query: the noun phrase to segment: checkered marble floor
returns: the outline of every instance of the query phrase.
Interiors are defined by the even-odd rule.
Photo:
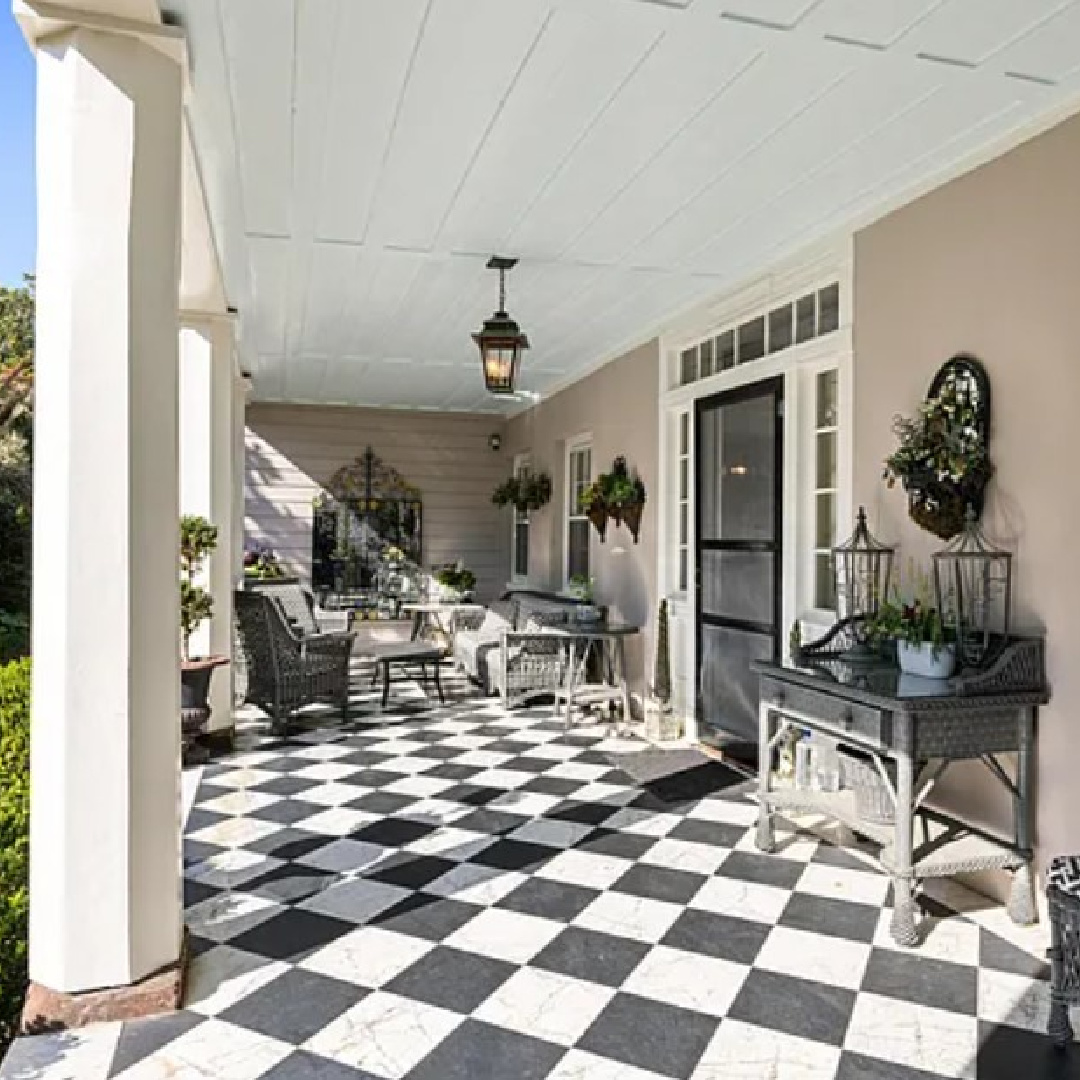
[[[1030,950],[1039,937],[1012,930],[995,912],[958,914],[927,898],[923,946],[901,951],[888,939],[888,883],[858,852],[841,849],[807,831],[781,831],[778,855],[754,850],[750,786],[727,768],[712,763],[650,784],[635,782],[618,760],[645,745],[591,725],[566,732],[547,706],[505,712],[495,702],[460,698],[441,707],[407,686],[387,715],[363,703],[356,720],[279,739],[253,734],[239,753],[204,770],[188,822],[184,850],[187,917],[193,958],[185,1010],[175,1016],[20,1040],[0,1073],[4,1078],[121,1077],[125,1080],[401,1080],[928,1080],[933,1077],[1021,1080],[1080,1076],[1080,1050],[1056,1057],[1043,1034],[1048,1001],[1045,964]],[[954,889],[944,898],[970,908],[970,895]]]

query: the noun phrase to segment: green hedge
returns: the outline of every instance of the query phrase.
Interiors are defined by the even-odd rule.
[[[27,980],[27,952],[29,820],[30,661],[25,658],[0,668],[0,1057],[15,1030]]]

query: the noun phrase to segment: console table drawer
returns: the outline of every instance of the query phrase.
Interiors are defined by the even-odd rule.
[[[846,701],[833,695],[763,677],[761,681],[761,700],[780,711],[801,714],[813,719],[817,725],[831,729],[838,735],[852,736],[883,747],[890,746],[892,739],[892,714],[868,706]]]

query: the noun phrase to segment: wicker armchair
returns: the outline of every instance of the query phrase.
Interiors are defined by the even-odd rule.
[[[246,700],[263,708],[270,715],[274,731],[286,732],[289,716],[301,707],[321,702],[337,706],[347,718],[349,703],[349,664],[354,634],[350,632],[301,634],[291,626],[279,600],[258,591],[239,591],[234,598],[239,642],[247,675]]]
[[[245,591],[260,593],[279,601],[289,626],[306,636],[327,632],[343,632],[351,629],[351,612],[329,612],[317,609],[312,594],[296,579],[263,579],[247,583]]]
[[[1080,856],[1057,856],[1049,867],[1047,895],[1051,928],[1051,947],[1049,953],[1051,964],[1051,1003],[1048,1032],[1055,1045],[1062,1050],[1073,1042],[1073,1031],[1069,1017],[1069,1006],[1080,1006]]]

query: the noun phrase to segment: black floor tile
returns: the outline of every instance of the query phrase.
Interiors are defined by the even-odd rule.
[[[1075,1043],[1064,1052],[1056,1050],[1045,1034],[1012,1027],[980,1024],[980,1045],[977,1057],[977,1080],[1080,1080],[1080,1043]]]
[[[728,1013],[731,1018],[836,1046],[842,1045],[856,998],[855,992],[819,983],[795,978],[755,968],[747,977]]]
[[[189,879],[185,879],[183,883],[183,905],[185,909],[196,905],[219,894],[221,889]]]
[[[884,996],[896,998],[972,1016],[977,1014],[977,969],[917,955],[886,949],[873,949],[863,978],[862,989]]]
[[[873,940],[880,916],[880,908],[843,900],[800,893],[793,893],[779,920],[780,925],[870,944]]]
[[[643,863],[636,863],[612,887],[614,891],[680,904],[688,903],[708,879],[705,875]]]
[[[600,891],[572,884],[531,877],[497,903],[497,907],[569,923],[600,895]]]
[[[511,833],[529,821],[530,817],[505,811],[484,808],[476,810],[453,823],[454,828],[496,836]]]
[[[1032,956],[991,931],[980,929],[980,964],[993,969],[1031,978],[1049,979],[1049,963],[1041,958]]]
[[[296,1046],[310,1038],[363,998],[369,992],[360,987],[298,968],[292,968],[223,1011],[219,1017],[228,1022]]]
[[[740,851],[732,851],[725,859],[716,872],[718,876],[729,877],[790,890],[795,886],[805,870],[805,864],[779,856]]]
[[[345,804],[347,808],[380,815],[389,815],[416,803],[416,797],[396,793],[380,791],[371,791]]]
[[[769,925],[690,908],[682,913],[662,940],[663,945],[712,957],[749,965],[755,960],[771,931]]]
[[[844,1052],[835,1080],[942,1080],[939,1075],[878,1059],[861,1055]],[[1023,1080],[1035,1080],[1026,1076]],[[1014,1080],[1021,1080],[1018,1075]]]
[[[389,930],[433,941],[441,941],[468,922],[483,910],[480,906],[453,899],[417,892],[370,920],[371,924]]]
[[[569,799],[542,815],[549,818],[599,826],[619,811],[620,807],[599,803],[580,802]]]
[[[301,858],[332,842],[337,838],[321,834],[317,834],[294,828],[286,828],[246,845],[244,849],[260,854],[268,854],[283,860],[293,860]]]
[[[658,841],[658,837],[618,831],[601,827],[592,831],[574,845],[578,849],[596,854],[609,855],[634,860],[638,859],[654,846]]]
[[[360,828],[351,834],[352,839],[378,844],[387,847],[399,847],[417,840],[435,831],[435,826],[401,818],[393,818],[371,823]]]
[[[454,1031],[408,1074],[408,1080],[544,1080],[566,1051],[562,1047],[474,1020],[468,1020]]]
[[[446,790],[439,794],[440,799],[476,806],[483,806],[506,793],[505,789],[483,786],[464,782]]]
[[[230,940],[230,946],[271,959],[296,962],[312,951],[321,947],[356,929],[352,923],[300,909],[288,909]]]
[[[634,995],[618,993],[578,1042],[579,1048],[634,1066],[675,1078],[688,1078],[696,1066],[719,1024],[718,1019]]]
[[[260,1078],[260,1080],[382,1080],[364,1071],[356,1070],[339,1063],[298,1049]]]
[[[293,825],[325,811],[326,806],[295,799],[287,798],[250,812],[247,817],[288,825]]]
[[[181,1036],[204,1021],[204,1017],[185,1011],[126,1022],[122,1026],[108,1075],[113,1077]]]
[[[513,964],[444,946],[438,946],[392,980],[382,989],[402,996],[465,1014],[470,1013],[489,997],[518,969]]]
[[[377,881],[412,889],[421,889],[454,868],[458,864],[453,861],[435,856],[416,854],[406,851],[398,851],[381,860],[368,870],[364,871],[363,876]]]
[[[668,835],[670,838],[701,843],[733,849],[745,834],[745,828],[727,823],[687,818],[679,823]]]
[[[648,953],[651,947],[640,942],[578,927],[571,926],[554,939],[529,962],[531,966],[618,988]]]
[[[472,862],[499,869],[528,872],[534,870],[551,859],[557,853],[552,847],[525,841],[504,838],[498,840],[473,857]]]
[[[317,786],[320,786],[322,782],[291,775],[280,775],[271,780],[252,786],[251,790],[263,793],[287,797],[292,797]]]
[[[243,884],[243,891],[285,904],[296,903],[320,893],[336,881],[336,875],[297,863],[287,863]]]
[[[546,794],[562,798],[567,796],[580,789],[580,781],[574,781],[559,777],[552,777],[540,775],[533,780],[519,788],[520,791]],[[549,766],[553,767],[558,763],[550,760]]]

